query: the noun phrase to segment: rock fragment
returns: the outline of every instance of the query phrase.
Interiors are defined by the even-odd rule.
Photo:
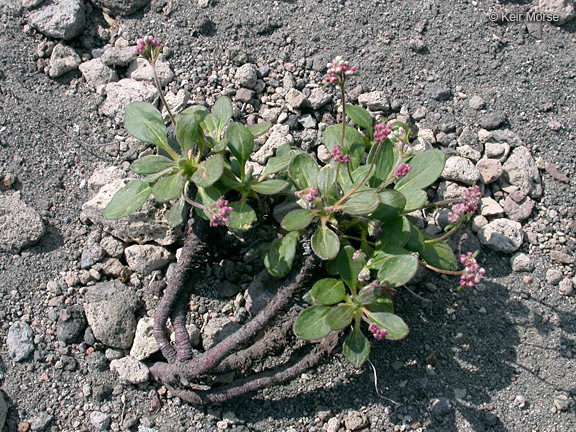
[[[370,92],[359,95],[358,99],[358,103],[362,106],[366,108],[371,111],[383,111],[387,112],[390,111],[390,104],[389,99],[385,92],[379,91]]]
[[[127,78],[119,81],[107,84],[105,89],[107,97],[103,103],[99,106],[99,113],[106,116],[111,117],[119,124],[123,124],[124,120],[124,115],[126,107],[132,102],[141,101],[147,102],[155,104],[158,98],[158,91],[153,85]]]
[[[162,268],[174,259],[173,254],[163,247],[147,244],[145,245],[134,245],[127,247],[124,251],[127,263],[129,268],[144,275],[148,275],[153,271]]]
[[[230,319],[226,317],[212,318],[206,325],[202,333],[202,345],[204,350],[208,350],[220,342],[240,328],[238,323],[230,321]]]
[[[95,88],[101,85],[105,85],[111,82],[119,81],[116,71],[104,64],[101,59],[92,59],[79,65],[79,69],[82,74],[87,85],[92,88]]]
[[[141,362],[132,357],[128,356],[118,359],[112,360],[110,363],[110,370],[117,372],[121,381],[130,384],[141,384],[147,382],[149,378],[149,369]]]
[[[511,185],[517,186],[524,194],[529,195],[533,198],[539,198],[542,194],[541,178],[536,164],[529,150],[523,146],[515,148],[503,167],[504,173],[503,178],[505,182]]]
[[[12,253],[16,253],[35,244],[41,239],[45,232],[44,224],[39,214],[32,208],[16,197],[0,195],[0,249]]]
[[[52,78],[56,78],[61,76],[70,71],[77,69],[81,63],[81,59],[80,58],[73,48],[62,44],[57,44],[54,48],[50,57],[48,72],[48,75]]]
[[[291,143],[287,136],[279,131],[273,131],[269,137],[264,145],[255,153],[251,157],[252,160],[262,165],[265,165],[269,158],[273,156],[276,149],[280,147],[285,144]]]
[[[518,272],[531,272],[534,268],[534,264],[528,255],[524,253],[518,252],[513,255],[510,260],[511,266],[513,271]]]
[[[141,58],[136,58],[130,63],[126,72],[127,77],[139,81],[144,81],[153,84],[154,82],[154,76],[152,68],[148,61]],[[156,71],[161,88],[170,83],[174,78],[174,72],[172,71],[168,62],[164,61],[161,55],[156,64]]]
[[[238,68],[235,74],[235,78],[236,82],[240,87],[244,87],[248,89],[252,89],[256,86],[257,80],[257,70],[256,66],[250,63],[247,63]]]
[[[447,159],[444,169],[441,175],[441,178],[455,181],[470,185],[478,181],[480,177],[480,173],[471,161],[465,158],[458,156],[452,156]]]
[[[539,3],[538,9],[541,13],[557,15],[559,19],[556,21],[552,21],[552,24],[559,25],[563,25],[574,18],[576,16],[576,12],[574,2],[571,0],[540,0]]]
[[[482,159],[476,164],[476,168],[477,168],[480,174],[480,178],[483,183],[488,184],[493,183],[501,177],[503,173],[503,169],[502,165],[499,160],[493,159]]]
[[[20,321],[16,321],[10,326],[6,340],[6,344],[8,349],[8,354],[14,361],[19,362],[28,358],[35,348],[33,343],[34,337],[33,331],[27,323]]]
[[[481,243],[493,250],[505,253],[511,253],[519,249],[523,242],[523,231],[520,223],[506,219],[497,219],[480,229],[478,236]]]
[[[83,32],[85,25],[85,6],[83,0],[59,0],[28,15],[28,23],[44,35],[58,39],[69,40],[79,35]]]
[[[136,48],[135,46],[131,46],[127,47],[110,47],[105,50],[101,57],[102,62],[107,66],[113,66],[124,67],[131,63],[137,55]]]
[[[89,0],[93,3],[107,12],[114,16],[125,16],[130,15],[143,8],[149,4],[151,0]]]

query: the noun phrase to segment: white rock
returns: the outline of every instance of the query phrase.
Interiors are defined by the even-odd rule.
[[[88,189],[94,193],[96,193],[104,186],[109,183],[113,180],[120,179],[124,179],[126,176],[126,172],[120,168],[116,166],[101,166],[96,169],[92,175],[88,180]]]
[[[0,249],[11,253],[18,252],[35,244],[41,239],[45,232],[44,224],[40,216],[36,210],[26,204],[15,196],[0,195]]]
[[[137,55],[136,46],[131,46],[127,47],[112,47],[106,48],[102,55],[101,59],[105,65],[110,66],[117,66],[124,67],[131,63]]]
[[[510,260],[511,267],[513,271],[518,272],[531,272],[534,268],[534,264],[528,255],[524,253],[518,252],[513,255]]]
[[[301,92],[295,88],[291,88],[285,96],[285,100],[288,107],[294,110],[301,108],[307,100],[305,95]]]
[[[476,233],[482,228],[487,225],[488,225],[489,222],[487,218],[481,215],[477,215],[472,218],[471,227],[472,231]]]
[[[539,198],[542,194],[542,187],[540,174],[535,161],[526,147],[521,146],[514,149],[511,155],[503,166],[504,173],[503,177],[504,181],[510,185],[517,186],[523,192],[530,195],[533,198]]]
[[[111,418],[109,414],[103,413],[99,411],[94,411],[90,413],[90,421],[91,425],[95,427],[95,429],[101,431],[107,430],[111,422]]]
[[[571,295],[573,292],[573,281],[568,278],[564,278],[559,284],[559,290],[560,294],[567,296]]]
[[[523,236],[524,234],[521,223],[502,218],[493,221],[478,231],[478,238],[482,244],[496,251],[507,253],[512,253],[519,249],[523,242]]]
[[[141,58],[136,58],[130,63],[126,72],[127,77],[139,81],[145,81],[154,84],[154,77],[152,68],[148,62]],[[156,71],[160,85],[163,87],[170,83],[174,78],[174,72],[172,71],[168,62],[162,60],[162,56],[156,63]]]
[[[370,92],[359,95],[358,100],[359,104],[367,108],[372,111],[386,111],[390,110],[390,105],[388,97],[385,92],[379,91],[373,91],[375,92]]]
[[[100,85],[104,85],[113,82],[118,81],[118,76],[115,70],[107,66],[99,59],[92,59],[79,65],[79,68],[88,86],[94,88]]]
[[[450,181],[442,181],[439,185],[436,194],[436,200],[441,201],[453,199],[461,199],[468,188],[462,186],[457,183]]]
[[[331,95],[320,88],[313,88],[310,95],[308,98],[310,106],[314,109],[318,109],[324,106],[332,101],[332,95]]]
[[[470,185],[478,181],[480,177],[479,171],[471,161],[465,158],[458,156],[453,156],[447,159],[446,164],[440,178],[455,181]]]
[[[422,139],[431,144],[435,144],[436,142],[436,138],[433,130],[429,129],[423,128],[418,130],[418,138]]]
[[[77,69],[81,62],[80,58],[73,48],[58,43],[54,48],[50,57],[48,75],[52,78],[59,77],[70,71]]]
[[[269,158],[273,156],[276,149],[280,147],[285,144],[290,144],[289,138],[285,135],[278,131],[273,131],[270,135],[265,144],[255,153],[251,157],[252,160],[262,165],[265,165]]]
[[[257,82],[257,70],[255,65],[248,63],[238,68],[236,72],[235,77],[236,82],[240,87],[244,87],[249,89],[253,89]]]
[[[150,317],[144,317],[139,320],[137,326],[133,344],[129,355],[137,360],[143,360],[147,358],[151,355],[159,351],[159,349],[153,334],[153,326],[154,320]]]
[[[56,2],[31,13],[28,17],[28,23],[44,35],[58,39],[69,40],[79,35],[83,32],[85,24],[85,6],[83,0],[57,0]]]
[[[144,245],[134,245],[127,247],[124,251],[127,263],[129,268],[144,275],[149,275],[152,271],[160,269],[167,265],[167,264],[175,259],[172,253],[163,247],[147,244]]]
[[[558,21],[552,21],[552,24],[558,25],[562,25],[573,19],[576,15],[575,6],[573,0],[540,0],[538,10],[542,13],[553,14],[558,16]]]
[[[182,111],[186,107],[189,100],[191,96],[189,92],[184,89],[180,89],[176,95],[171,92],[166,92],[165,98],[167,102],[170,107],[173,114],[176,115]],[[166,122],[170,118],[167,110],[163,105],[162,112],[163,118]]]
[[[113,82],[106,85],[106,98],[99,108],[99,113],[106,116],[113,117],[117,124],[123,124],[125,110],[128,105],[133,102],[140,101],[148,102],[155,105],[159,97],[157,89],[152,85],[131,79],[123,79],[117,82]]]
[[[141,384],[147,382],[149,378],[149,369],[141,362],[132,357],[128,356],[120,359],[115,359],[110,362],[110,370],[117,372],[121,381],[130,384]]]
[[[473,149],[470,145],[466,145],[458,147],[456,149],[460,155],[461,156],[470,160],[474,162],[478,162],[480,159],[482,155],[481,154],[478,150]]]
[[[492,217],[502,215],[504,211],[500,204],[491,197],[481,197],[480,211],[482,216],[488,217]]]
[[[204,349],[207,350],[211,348],[220,342],[240,328],[238,323],[230,321],[230,319],[226,317],[220,317],[209,320],[203,330],[202,337],[202,344]]]
[[[485,145],[485,155],[487,158],[500,160],[501,162],[505,161],[510,151],[510,144],[503,142],[487,142]]]

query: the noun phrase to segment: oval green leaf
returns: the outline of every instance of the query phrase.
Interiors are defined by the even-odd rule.
[[[340,248],[340,242],[337,234],[325,226],[320,226],[312,236],[311,240],[312,248],[316,255],[323,260],[329,260],[336,257]]]
[[[406,201],[403,212],[405,213],[409,213],[415,210],[419,210],[423,207],[427,200],[427,196],[426,191],[418,189],[404,189],[400,191],[404,196]]]
[[[353,260],[353,256],[356,251],[352,246],[346,244],[339,252],[335,260],[328,264],[333,264],[332,268],[334,269],[335,273],[339,274],[342,279],[346,282],[350,289],[354,289],[359,283],[358,276],[363,267],[361,262]]]
[[[394,313],[394,308],[392,300],[389,296],[383,294],[377,298],[375,302],[364,306],[368,311],[375,312],[379,312]]]
[[[326,316],[331,309],[329,306],[317,305],[316,306],[312,306],[303,311],[298,317],[294,326],[294,333],[300,338],[306,340],[315,340],[320,339],[326,336],[332,331],[326,322]]]
[[[354,317],[354,308],[350,305],[343,304],[332,308],[326,317],[326,322],[331,329],[335,331],[338,331],[350,326]]]
[[[418,154],[412,159],[409,164],[413,169],[403,178],[398,181],[395,186],[395,189],[399,190],[418,189],[425,189],[436,181],[443,171],[446,159],[443,153],[439,150],[430,150]]]
[[[319,173],[318,178],[318,189],[322,197],[327,198],[334,192],[336,191],[335,185],[337,177],[336,170],[328,165],[322,168]]]
[[[191,179],[197,186],[206,188],[210,186],[220,179],[223,173],[224,167],[224,159],[220,154],[216,154],[209,158],[197,167],[196,171],[191,178]]]
[[[444,241],[433,243],[425,243],[421,251],[419,252],[421,257],[430,265],[443,270],[452,271],[456,271],[458,267],[457,261],[451,247]],[[424,235],[425,240],[434,239],[434,236]]]
[[[296,232],[292,232],[281,238],[275,239],[272,243],[264,259],[264,263],[270,274],[275,277],[280,278],[285,276],[290,272],[295,254],[299,234]]]
[[[167,217],[167,221],[170,226],[175,227],[180,225],[184,222],[186,206],[186,203],[182,195],[179,200],[172,206],[168,212]]]
[[[273,195],[278,193],[286,189],[290,184],[288,181],[279,179],[273,179],[269,180],[254,184],[250,187],[256,192],[263,195]]]
[[[359,328],[359,326],[355,326],[351,333],[347,337],[343,345],[343,352],[347,360],[355,367],[360,367],[368,359],[370,352],[370,343]]]
[[[160,112],[151,104],[144,102],[133,102],[128,105],[125,112],[125,127],[132,136],[142,141],[150,143],[162,148],[168,148],[168,143],[166,133],[166,128]]]
[[[394,288],[405,284],[413,278],[418,268],[418,260],[412,255],[392,255],[387,259],[383,260],[383,261],[378,272],[378,278],[385,286]]]
[[[371,114],[365,109],[355,105],[350,105],[346,104],[346,112],[348,116],[355,123],[361,128],[365,130],[371,131],[372,129],[373,120]]]
[[[218,99],[214,105],[212,111],[212,118],[214,123],[216,127],[216,138],[219,139],[224,128],[233,115],[233,107],[231,102],[229,98],[224,96]]]
[[[133,180],[124,187],[118,190],[111,200],[107,205],[103,211],[104,216],[109,219],[116,219],[129,214],[141,207],[141,206],[149,197],[152,191],[149,183],[141,180]]]
[[[145,175],[154,174],[171,167],[177,167],[177,165],[174,161],[163,156],[157,155],[149,155],[141,158],[135,161],[131,165],[131,169],[134,173]]]
[[[340,302],[344,300],[346,292],[343,282],[339,280],[330,278],[326,278],[320,280],[315,283],[310,291],[310,294],[315,303],[326,305],[332,305]]]
[[[197,145],[200,133],[198,121],[194,114],[189,114],[185,115],[179,115],[176,119],[176,138],[182,151],[182,155],[187,155],[189,151]]]
[[[244,231],[250,229],[252,225],[257,219],[256,213],[247,203],[243,202],[234,202],[228,205],[233,208],[233,212],[231,213],[229,222],[228,223],[228,227],[235,229]]]
[[[158,201],[166,201],[171,200],[177,198],[180,194],[183,188],[185,182],[185,178],[179,173],[176,173],[165,177],[157,181],[153,187],[153,193]]]
[[[248,129],[252,134],[255,137],[259,136],[266,132],[270,127],[270,123],[268,122],[263,122],[261,123],[254,124],[246,127],[248,128]]]
[[[383,223],[399,216],[403,212],[406,200],[403,194],[395,190],[384,190],[379,193],[380,204],[376,210],[371,216],[371,219],[379,220]]]
[[[289,165],[292,158],[292,154],[285,154],[281,156],[271,157],[268,161],[262,175],[269,175],[274,174],[285,169]]]
[[[317,187],[317,185],[319,170],[317,163],[311,156],[305,153],[298,153],[291,161],[289,165],[289,175],[299,189],[306,189],[312,187]]]
[[[368,157],[368,163],[371,163],[375,157],[374,173],[370,179],[370,187],[377,187],[387,180],[398,159],[398,150],[395,144],[387,140],[381,144],[379,152],[377,143],[373,145]]]
[[[254,144],[254,137],[246,127],[238,123],[232,123],[228,128],[226,132],[226,141],[231,152],[238,160],[240,163],[242,170],[246,162],[249,158],[253,150]]]
[[[358,191],[353,194],[342,206],[342,210],[346,213],[353,215],[363,215],[371,213],[377,209],[380,203],[380,197],[376,192],[372,191]]]
[[[304,229],[313,221],[316,216],[313,210],[300,209],[296,209],[288,213],[283,219],[281,223],[281,227],[286,230],[291,231],[298,231]]]
[[[405,322],[398,316],[392,313],[380,312],[366,312],[365,315],[368,320],[372,323],[388,332],[386,339],[391,340],[397,340],[405,338],[409,334],[409,329]]]

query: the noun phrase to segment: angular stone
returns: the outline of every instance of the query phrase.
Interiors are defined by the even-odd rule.
[[[46,231],[42,220],[39,214],[32,208],[19,199],[15,197],[0,195],[0,250],[12,253],[16,253],[37,243]]]
[[[265,165],[269,158],[273,156],[276,149],[280,147],[285,144],[290,144],[290,141],[287,136],[278,131],[273,131],[270,135],[265,144],[255,153],[251,157],[252,160],[262,165]]]
[[[463,196],[467,189],[467,188],[462,186],[457,183],[450,181],[442,181],[439,185],[436,194],[436,200],[441,201],[453,199],[459,199]]]
[[[440,418],[445,416],[449,414],[452,410],[451,402],[448,398],[443,397],[432,400],[431,411],[433,415]]]
[[[129,349],[132,344],[137,324],[135,315],[138,307],[138,301],[135,293],[119,281],[100,282],[87,289],[84,308],[87,320],[95,337],[103,343],[114,348]]]
[[[175,259],[172,253],[166,249],[160,246],[146,244],[144,245],[131,245],[124,250],[126,261],[130,269],[138,272],[144,275],[148,275],[153,271],[162,268]]]
[[[121,16],[125,16],[130,15],[146,6],[150,3],[150,0],[89,0],[94,4],[114,16],[118,15]]]
[[[518,202],[515,201],[512,196],[509,196],[502,202],[502,206],[507,216],[512,220],[519,222],[521,222],[529,218],[533,210],[535,203],[530,197],[526,197]]]
[[[553,269],[548,269],[546,272],[546,279],[548,283],[554,286],[558,285],[563,278],[563,274],[561,270],[558,268],[551,268]]]
[[[346,416],[344,420],[344,424],[347,430],[352,431],[360,430],[368,425],[368,421],[360,412],[356,411],[350,411]]]
[[[565,296],[568,296],[572,294],[574,290],[573,289],[573,283],[569,278],[565,278],[559,282],[559,293]]]
[[[288,92],[285,97],[286,103],[289,108],[293,110],[300,109],[304,105],[307,100],[306,96],[301,92],[295,88],[291,88]]]
[[[152,68],[148,61],[141,58],[136,58],[130,63],[126,72],[127,77],[139,81],[144,81],[153,84],[154,82],[154,76]],[[174,79],[174,73],[171,69],[169,63],[165,61],[164,61],[162,57],[156,62],[156,70],[160,86],[164,87]]]
[[[109,414],[106,414],[99,411],[94,411],[90,413],[90,423],[96,430],[103,431],[107,430],[111,422],[111,418]]]
[[[102,55],[101,59],[103,63],[107,66],[115,66],[124,67],[131,63],[137,55],[136,46],[131,46],[127,47],[110,47],[106,49]]]
[[[503,169],[502,165],[500,161],[495,159],[482,159],[476,164],[476,168],[477,168],[480,174],[480,178],[483,183],[487,184],[492,183],[497,180],[501,177],[503,173]]]
[[[573,256],[567,253],[560,251],[556,250],[552,250],[550,253],[550,257],[552,261],[558,262],[563,264],[570,265],[575,264],[576,260]]]
[[[331,95],[320,88],[313,88],[310,95],[308,99],[311,109],[318,109],[326,105],[332,101],[332,95]]]
[[[519,249],[523,242],[523,231],[520,223],[506,219],[498,219],[491,222],[480,230],[478,233],[478,237],[481,243],[493,250],[505,253],[512,253]]]
[[[358,100],[359,104],[364,107],[371,111],[383,111],[387,112],[390,111],[390,104],[389,99],[385,92],[379,91],[373,91],[375,92],[370,92],[359,95]]]
[[[502,207],[493,198],[489,197],[482,197],[480,207],[481,215],[488,218],[500,215],[504,212]]]
[[[82,206],[82,214],[94,223],[102,226],[103,230],[115,237],[129,243],[140,243],[155,242],[164,246],[170,245],[177,241],[182,232],[182,227],[171,227],[166,220],[168,209],[166,205],[150,199],[138,210],[122,218],[113,220],[107,219],[103,216],[102,211],[110,201],[116,192],[127,184],[128,180],[124,179],[118,179],[101,188],[97,195]]]
[[[490,159],[499,159],[502,163],[506,158],[510,151],[510,146],[506,143],[497,143],[492,141],[485,143],[485,156]]]
[[[67,345],[80,341],[84,334],[87,324],[83,307],[79,305],[73,305],[72,307],[61,309],[58,316],[57,327],[57,339]]]
[[[571,0],[540,0],[538,8],[539,12],[544,13],[556,15],[560,18],[556,21],[552,21],[552,24],[559,25],[563,25],[574,18],[576,16],[576,12],[574,2]]]
[[[257,82],[257,69],[255,65],[248,63],[238,68],[235,74],[235,78],[236,82],[240,87],[244,87],[248,89],[253,89]]]
[[[507,143],[510,147],[515,148],[524,145],[518,134],[508,129],[499,129],[492,132],[491,140],[497,143]]]
[[[83,0],[57,0],[56,2],[31,13],[28,17],[28,23],[44,35],[58,39],[69,40],[79,35],[83,32],[85,24],[85,6]]]
[[[35,348],[33,342],[34,338],[34,334],[31,328],[26,322],[16,321],[10,326],[6,340],[6,343],[9,355],[14,361],[19,362],[28,358]]]
[[[109,183],[113,180],[118,179],[122,179],[126,177],[126,172],[120,168],[115,166],[99,166],[88,180],[88,188],[91,192],[96,193],[104,186]]]
[[[469,185],[471,185],[479,180],[480,174],[478,170],[471,161],[459,156],[452,156],[447,159],[444,169],[441,175],[442,179],[457,181]]]
[[[479,119],[479,123],[481,127],[487,130],[493,130],[498,128],[506,122],[506,115],[502,112],[495,112],[482,115]]]
[[[151,355],[159,351],[159,348],[153,336],[153,326],[154,320],[150,317],[143,317],[138,322],[132,347],[129,355],[137,360],[143,360],[147,358]]]
[[[512,270],[516,272],[531,272],[534,268],[534,264],[528,255],[524,253],[518,252],[513,255],[510,260]]]
[[[470,146],[469,145],[465,145],[463,146],[457,147],[456,149],[460,156],[464,157],[470,160],[475,163],[479,161],[482,156],[480,152],[474,149]],[[479,168],[478,166],[477,164],[477,168]]]
[[[79,69],[89,87],[95,88],[100,85],[104,85],[113,82],[118,81],[118,76],[116,71],[107,66],[99,59],[93,59],[79,65]]]
[[[113,117],[117,124],[124,124],[124,115],[126,107],[132,102],[141,101],[148,102],[155,105],[159,97],[157,89],[152,85],[131,79],[123,79],[117,82],[113,82],[106,85],[106,98],[99,108],[99,113],[109,117]]]
[[[481,97],[477,95],[475,95],[470,98],[469,103],[470,108],[474,109],[475,110],[480,110],[484,108],[485,106],[485,100]]]
[[[147,382],[149,379],[149,368],[141,362],[132,357],[129,356],[113,360],[110,363],[110,370],[118,373],[120,380],[125,383],[132,384],[141,384]]]
[[[452,98],[452,91],[448,86],[442,85],[436,85],[431,88],[430,93],[430,97],[435,100],[440,102],[447,101]]]
[[[210,319],[204,328],[202,335],[202,345],[205,350],[208,350],[220,342],[240,328],[240,324],[230,321],[230,318],[225,317],[224,317]]]
[[[511,155],[503,166],[504,171],[503,180],[507,183],[518,187],[523,193],[528,194],[533,198],[539,198],[542,194],[542,187],[540,174],[535,161],[526,147],[521,146],[514,149]]]
[[[58,43],[54,48],[50,57],[48,75],[52,78],[59,77],[70,71],[77,69],[81,63],[81,59],[80,58],[73,48]]]
[[[235,99],[236,100],[240,102],[247,103],[254,97],[255,93],[254,91],[246,88],[241,88],[236,92]]]

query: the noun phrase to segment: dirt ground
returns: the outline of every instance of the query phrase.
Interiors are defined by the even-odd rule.
[[[508,256],[484,249],[480,258],[488,277],[479,289],[456,291],[454,279],[429,279],[437,289],[413,288],[431,301],[426,303],[406,293],[398,294],[397,311],[412,328],[408,339],[376,345],[371,359],[377,371],[377,384],[369,364],[359,371],[347,365],[340,352],[298,380],[235,400],[222,406],[197,409],[173,399],[158,396],[158,385],[122,386],[108,368],[95,365],[75,346],[62,346],[53,338],[55,324],[46,283],[77,267],[83,245],[92,230],[79,219],[81,206],[89,197],[85,184],[99,162],[120,166],[124,153],[118,151],[118,136],[127,136],[126,130],[97,113],[101,97],[84,86],[78,70],[53,80],[37,68],[36,49],[45,37],[25,29],[26,15],[0,14],[0,173],[14,173],[20,198],[40,213],[47,231],[37,245],[15,254],[0,251],[0,386],[10,411],[3,432],[13,432],[25,421],[42,420],[42,412],[54,416],[43,430],[60,431],[91,430],[90,411],[109,413],[116,428],[128,415],[136,419],[130,430],[166,432],[170,431],[219,430],[224,413],[233,412],[239,420],[227,430],[272,431],[320,431],[330,418],[345,419],[360,412],[369,430],[485,431],[576,431],[576,361],[575,296],[564,296],[546,278],[546,270],[560,267],[565,277],[574,277],[574,265],[552,262],[549,251],[564,247],[572,257],[575,249],[576,79],[576,19],[560,27],[544,23],[538,28],[527,28],[523,22],[491,22],[490,13],[496,6],[525,11],[531,2],[417,0],[391,1],[302,0],[261,2],[245,0],[211,2],[205,9],[188,0],[173,0],[163,8],[157,3],[132,16],[116,19],[123,37],[131,43],[149,33],[165,43],[176,78],[172,85],[185,87],[200,98],[210,91],[198,89],[214,69],[242,59],[273,68],[283,61],[320,73],[331,58],[340,54],[358,66],[364,90],[383,90],[411,112],[419,107],[427,108],[425,122],[431,129],[450,122],[477,130],[483,114],[505,113],[507,126],[518,134],[542,167],[551,162],[570,179],[562,183],[541,170],[544,193],[524,227],[536,239],[522,246],[536,265],[533,273],[512,273]],[[5,342],[9,326],[18,319],[30,322],[37,336],[38,352],[30,360],[16,363],[9,358]],[[435,416],[432,406],[437,398],[448,398],[450,405],[444,414]],[[485,111],[470,109],[468,99],[476,94],[486,101]],[[450,87],[453,96],[444,102],[430,97],[443,87]],[[64,296],[64,304],[74,304],[84,292],[72,288]],[[93,26],[110,27],[95,8],[90,19]],[[28,107],[33,106],[67,131],[67,135]],[[425,46],[417,53],[413,48],[417,41]],[[83,53],[82,42],[72,42]],[[96,45],[107,42],[95,37]]]

